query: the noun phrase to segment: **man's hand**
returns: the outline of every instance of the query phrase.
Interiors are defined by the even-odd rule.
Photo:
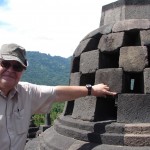
[[[101,84],[93,85],[92,88],[92,94],[93,96],[102,97],[110,96],[114,96],[118,93],[110,91],[110,88],[106,85],[102,83]]]

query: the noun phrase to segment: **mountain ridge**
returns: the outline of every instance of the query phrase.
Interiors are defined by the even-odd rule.
[[[52,56],[49,54],[42,53],[37,51],[27,51],[27,57],[29,65],[23,75],[21,80],[24,81],[36,84],[43,85],[49,85],[53,86],[58,85],[68,85],[69,83],[70,70],[71,66],[71,61],[72,57],[65,58],[60,56]]]

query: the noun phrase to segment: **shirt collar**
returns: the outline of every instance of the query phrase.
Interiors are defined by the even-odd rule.
[[[17,86],[16,86],[10,91],[8,96],[5,96],[1,90],[0,91],[0,95],[4,97],[5,98],[9,98],[7,97],[11,98],[15,96],[16,93],[17,95],[18,91]]]

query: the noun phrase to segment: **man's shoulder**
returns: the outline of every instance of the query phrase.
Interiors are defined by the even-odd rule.
[[[34,84],[27,82],[21,81],[17,84],[20,86],[25,86],[32,85]]]
[[[28,82],[24,82],[20,81],[17,86],[18,89],[23,88],[23,89],[27,89],[31,88],[35,86],[36,85]]]

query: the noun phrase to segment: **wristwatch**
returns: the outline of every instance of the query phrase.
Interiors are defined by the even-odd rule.
[[[88,96],[92,95],[91,94],[92,89],[92,85],[90,84],[86,84],[86,88],[88,89]]]

